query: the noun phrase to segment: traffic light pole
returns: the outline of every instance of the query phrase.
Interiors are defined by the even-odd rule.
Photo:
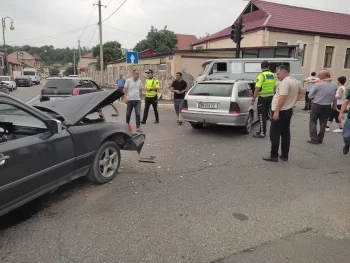
[[[236,46],[236,58],[240,58],[241,41],[241,38],[242,34],[240,28],[241,30],[242,20],[242,16],[240,16],[238,22],[238,27],[239,29],[237,33],[238,33],[238,36]]]

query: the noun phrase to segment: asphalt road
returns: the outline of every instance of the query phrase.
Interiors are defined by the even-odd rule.
[[[142,156],[157,156],[155,164],[139,163],[137,154],[124,154],[120,174],[112,183],[100,186],[93,186],[81,178],[5,216],[0,219],[0,262],[66,263],[70,262],[100,263],[131,262],[274,262],[341,263],[350,261],[350,189],[349,156],[341,154],[343,143],[341,134],[327,133],[324,144],[319,146],[308,145],[308,116],[300,110],[299,104],[293,117],[290,162],[266,163],[260,158],[269,153],[269,139],[253,139],[251,135],[241,135],[238,129],[217,127],[194,130],[189,125],[177,126],[174,111],[167,110],[161,111],[161,124],[153,124],[153,111],[147,125],[143,126],[147,139]],[[29,89],[21,88],[12,94],[27,102],[36,97],[40,87]],[[117,104],[120,114],[118,118],[123,120],[125,115],[125,105]]]

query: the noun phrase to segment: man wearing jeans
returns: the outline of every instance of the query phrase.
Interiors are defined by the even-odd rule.
[[[297,100],[304,96],[305,92],[297,80],[289,76],[290,68],[285,65],[281,65],[277,70],[277,78],[281,81],[280,85],[276,88],[276,93],[273,98],[271,107],[273,114],[273,118],[271,122],[270,131],[271,151],[270,155],[262,160],[273,162],[278,162],[278,157],[284,161],[288,161],[289,156],[290,142],[291,138],[290,131],[290,126],[291,120],[293,113],[293,108]],[[281,139],[281,155],[278,154],[279,150],[280,141]]]
[[[179,125],[182,125],[183,121],[182,118],[181,111],[183,107],[185,95],[188,90],[187,83],[182,78],[182,74],[181,72],[177,72],[176,75],[176,80],[172,83],[171,88],[171,90],[174,94],[174,105],[176,114],[178,119],[177,121]]]
[[[121,74],[120,73],[119,78],[116,79],[116,83],[119,90],[122,91],[124,90],[125,83],[125,79],[123,79],[123,75]],[[123,99],[123,97],[121,97],[120,100],[121,102]]]
[[[132,78],[127,79],[124,86],[124,91],[125,95],[124,97],[124,101],[127,105],[126,118],[126,123],[130,124],[130,120],[133,109],[135,109],[136,125],[136,131],[141,132],[140,127],[140,122],[141,100],[141,81],[139,78],[139,71],[135,69],[134,69],[132,73]]]

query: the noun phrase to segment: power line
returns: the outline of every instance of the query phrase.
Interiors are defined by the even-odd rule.
[[[89,47],[90,45],[90,44],[94,37],[97,31],[98,27],[98,25],[97,25],[95,30],[90,40],[88,45],[86,46]]]
[[[96,7],[94,4],[91,10],[87,21],[84,29],[79,38],[81,38],[85,32],[89,22],[91,19],[94,11]]]
[[[124,1],[113,13],[104,20],[101,22],[103,23],[116,13],[127,1],[128,0],[124,0]]]
[[[113,27],[110,26],[105,24],[105,26],[109,27],[109,28],[123,32],[130,34],[139,36],[143,37],[147,37],[144,35],[142,35],[135,33],[130,32],[123,30]]]

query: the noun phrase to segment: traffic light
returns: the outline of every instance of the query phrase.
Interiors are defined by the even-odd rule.
[[[232,30],[231,33],[231,37],[230,37],[235,43],[239,42],[244,38],[243,35],[245,31],[244,29],[243,29],[245,25],[242,22],[241,18],[240,18],[237,23],[236,23],[231,26]]]

